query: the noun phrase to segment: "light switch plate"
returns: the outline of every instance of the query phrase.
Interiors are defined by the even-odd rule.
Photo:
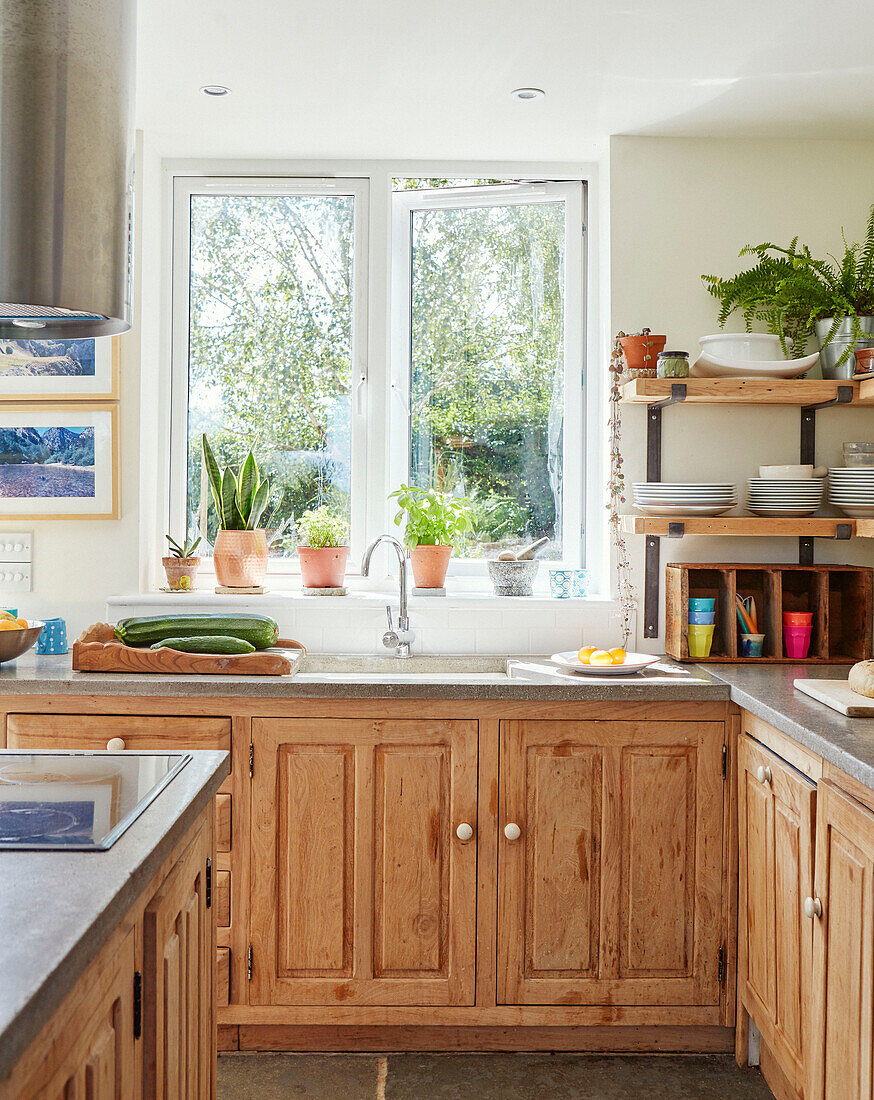
[[[11,593],[30,592],[32,588],[31,563],[0,562],[0,593]]]
[[[31,532],[0,532],[0,567],[3,563],[14,562],[32,562],[32,549],[33,541]]]

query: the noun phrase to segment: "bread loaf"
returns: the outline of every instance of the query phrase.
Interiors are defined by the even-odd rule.
[[[849,672],[848,682],[851,689],[857,693],[868,698],[874,698],[874,659],[856,663]]]

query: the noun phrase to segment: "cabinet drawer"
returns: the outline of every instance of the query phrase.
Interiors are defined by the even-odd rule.
[[[121,738],[124,742],[124,748],[136,751],[158,751],[188,749],[214,749],[231,751],[231,722],[229,718],[145,716],[9,714],[7,721],[7,749],[105,750],[110,739]]]

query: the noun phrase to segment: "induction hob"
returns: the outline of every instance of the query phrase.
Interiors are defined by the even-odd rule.
[[[0,850],[107,850],[191,759],[188,753],[107,752],[61,752],[47,750],[34,752],[0,751]]]

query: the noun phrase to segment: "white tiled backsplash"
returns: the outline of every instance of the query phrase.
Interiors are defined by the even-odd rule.
[[[410,598],[409,610],[411,625],[416,635],[413,651],[423,653],[541,654],[578,648],[584,644],[612,645],[621,643],[619,612],[615,603],[603,600],[530,598],[504,599],[476,596],[457,596],[442,598]],[[110,598],[106,607],[109,622],[130,615],[151,615],[189,611],[221,613],[256,612],[276,617],[282,636],[296,639],[313,652],[382,653],[381,637],[387,626],[385,606],[390,604],[394,621],[397,617],[397,592],[339,597],[309,597],[273,595],[248,599],[242,597],[154,595]]]

